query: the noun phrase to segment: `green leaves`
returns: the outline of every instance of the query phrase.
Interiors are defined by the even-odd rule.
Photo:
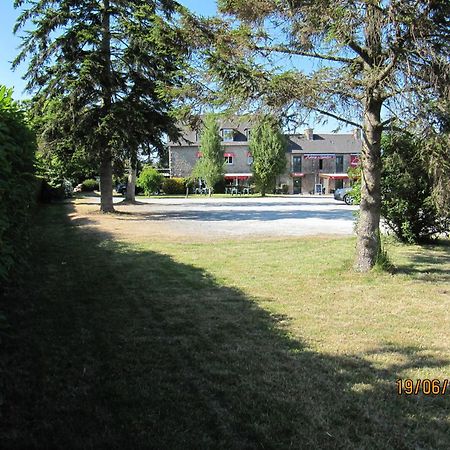
[[[34,176],[34,157],[36,149],[36,143],[34,135],[28,125],[24,115],[19,106],[12,98],[12,89],[8,89],[4,86],[0,86],[0,284],[4,283],[9,277],[14,269],[18,268],[20,264],[24,262],[26,256],[27,234],[30,223],[31,207],[33,205],[36,194],[36,180]]]
[[[250,149],[253,159],[252,170],[256,181],[260,186],[262,195],[265,195],[266,191],[274,186],[275,182],[275,178],[285,170],[287,162],[286,155],[286,142],[277,122],[273,118],[265,117],[259,120],[257,125],[252,131],[250,143]]]
[[[213,115],[208,115],[205,119],[204,127],[201,134],[200,141],[200,147],[201,157],[197,162],[192,173],[192,178],[201,179],[206,183],[208,189],[213,189],[214,185],[224,176],[224,161],[223,150],[217,121]]]

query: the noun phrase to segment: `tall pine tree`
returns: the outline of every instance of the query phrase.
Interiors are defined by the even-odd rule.
[[[29,23],[31,30],[24,35],[20,53],[14,63],[14,67],[29,57],[27,76],[29,90],[35,93],[34,104],[37,112],[43,111],[51,103],[54,109],[52,126],[48,126],[47,144],[65,152],[82,146],[95,158],[99,166],[101,183],[101,212],[114,211],[112,197],[112,159],[133,159],[141,145],[161,147],[166,133],[173,137],[177,136],[176,120],[171,112],[172,103],[169,92],[181,84],[187,51],[183,34],[177,25],[176,16],[185,10],[174,0],[62,0],[58,2],[47,0],[16,0],[14,6],[22,10],[16,24],[15,31],[22,29]]]
[[[274,187],[276,178],[279,175],[285,170],[287,162],[286,155],[286,142],[277,124],[271,118],[263,118],[252,131],[249,149],[253,159],[252,169],[255,180],[259,186],[263,198],[269,189]]]
[[[193,175],[195,178],[202,179],[206,184],[210,196],[215,184],[223,178],[224,174],[224,155],[219,132],[219,127],[217,121],[213,115],[208,115],[205,120],[204,127],[200,139],[200,148],[201,156],[193,170]]]

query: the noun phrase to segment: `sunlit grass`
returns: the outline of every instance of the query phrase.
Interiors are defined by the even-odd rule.
[[[354,274],[351,269],[355,241],[351,238],[317,238],[223,241],[212,243],[153,241],[118,242],[111,233],[92,233],[63,219],[60,205],[45,209],[37,223],[34,268],[18,291],[21,296],[10,300],[7,313],[16,333],[5,344],[6,390],[3,406],[9,417],[0,426],[5,447],[206,449],[281,448],[449,448],[450,388],[447,396],[397,396],[395,381],[399,378],[449,378],[450,246],[446,243],[430,247],[402,246],[390,243],[386,246],[396,269],[393,273]]]

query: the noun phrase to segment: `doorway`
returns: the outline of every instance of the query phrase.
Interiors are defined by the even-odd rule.
[[[302,185],[301,180],[302,182],[301,178],[293,178],[293,194],[301,194],[301,189]]]

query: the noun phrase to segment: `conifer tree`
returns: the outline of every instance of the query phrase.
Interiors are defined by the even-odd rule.
[[[287,162],[286,155],[286,142],[277,124],[272,119],[263,118],[252,131],[249,149],[253,159],[252,169],[255,180],[259,186],[263,198],[269,189],[274,187],[276,178],[279,175],[285,170]]]
[[[175,0],[62,0],[58,2],[47,0],[15,0],[15,5],[21,12],[14,31],[30,26],[31,30],[24,35],[20,53],[15,61],[14,67],[29,57],[28,70],[26,74],[28,90],[35,93],[34,105],[38,115],[52,103],[54,109],[47,144],[66,151],[82,146],[95,158],[100,168],[101,190],[101,212],[114,211],[112,199],[112,160],[134,158],[141,145],[160,146],[166,133],[173,138],[177,136],[175,119],[171,112],[172,102],[167,92],[181,83],[187,47],[176,21],[177,14],[185,11]]]
[[[223,178],[224,174],[224,157],[219,128],[217,121],[213,115],[208,115],[205,119],[204,128],[200,137],[200,148],[201,156],[193,170],[193,177],[201,179],[205,182],[210,197],[215,184]]]
[[[379,231],[381,200],[380,188],[381,174],[381,133],[402,121],[415,123],[423,112],[420,108],[422,95],[427,93],[432,100],[437,98],[436,85],[442,80],[447,80],[450,72],[450,2],[446,0],[418,0],[414,2],[391,0],[345,0],[333,2],[326,0],[268,0],[253,2],[246,0],[219,0],[219,10],[227,16],[223,19],[191,20],[193,31],[198,30],[197,45],[207,52],[206,62],[210,65],[209,75],[219,85],[218,91],[228,103],[233,103],[239,108],[253,106],[269,108],[272,113],[291,115],[295,112],[302,115],[311,111],[363,130],[361,206],[357,234],[357,246],[354,268],[359,271],[368,271],[375,265],[380,248]],[[430,66],[436,76],[427,80],[424,76]]]

